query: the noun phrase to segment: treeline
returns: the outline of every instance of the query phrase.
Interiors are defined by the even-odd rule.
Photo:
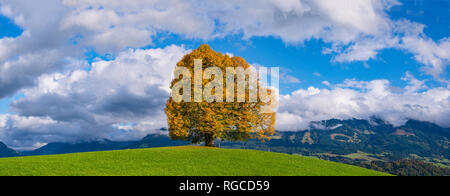
[[[374,161],[369,163],[365,163],[361,165],[361,166],[366,168],[385,172],[400,176],[450,176],[450,169],[448,168],[441,167],[419,160],[402,159],[395,161],[390,162]]]
[[[319,158],[337,162],[353,165],[383,172],[388,173],[399,176],[450,176],[450,168],[446,167],[442,167],[426,162],[420,160],[412,159],[403,159],[392,161],[377,161],[355,160],[344,157],[338,157],[340,156],[332,157],[326,156],[322,156]]]

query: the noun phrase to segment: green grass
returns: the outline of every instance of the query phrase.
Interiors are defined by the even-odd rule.
[[[80,153],[57,155],[24,157],[0,158],[0,176],[51,176],[55,175],[84,176],[110,175],[117,176],[127,175],[138,176],[142,175],[159,176],[262,176],[313,176],[354,175],[358,176],[387,175],[383,173],[348,165],[311,158],[292,155],[251,150],[244,150],[196,147],[171,147],[167,148],[157,148]]]

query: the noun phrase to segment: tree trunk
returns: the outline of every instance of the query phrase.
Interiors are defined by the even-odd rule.
[[[215,147],[214,142],[215,139],[212,134],[205,134],[205,146],[210,147]]]

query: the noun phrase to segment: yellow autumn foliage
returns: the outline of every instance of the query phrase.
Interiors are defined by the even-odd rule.
[[[274,134],[275,116],[275,112],[262,112],[262,107],[270,105],[273,100],[268,103],[264,103],[258,99],[256,102],[249,102],[249,87],[245,91],[246,102],[237,102],[237,88],[234,88],[234,92],[227,93],[234,93],[234,102],[221,101],[208,102],[203,99],[199,102],[195,102],[193,92],[191,101],[187,101],[175,102],[171,96],[166,105],[165,112],[167,116],[169,128],[169,134],[172,139],[177,140],[188,140],[194,143],[205,142],[205,146],[214,146],[214,140],[218,139],[232,141],[244,141],[254,138],[264,141],[269,140],[270,136]],[[207,67],[217,67],[221,69],[223,73],[223,98],[226,99],[226,68],[231,67],[236,68],[241,67],[247,70],[250,66],[242,57],[230,57],[214,51],[207,45],[201,45],[198,49],[194,50],[189,54],[185,55],[181,61],[177,63],[177,67],[185,67],[189,69],[193,78],[194,74],[194,59],[202,59],[203,72]],[[214,76],[209,79],[202,78],[202,83],[205,86],[218,76]],[[171,88],[184,77],[182,76],[173,80],[171,84]],[[194,89],[194,80],[191,80],[191,89]],[[238,85],[235,77],[234,83],[235,87]],[[215,93],[215,89],[212,89],[211,95]],[[266,92],[273,93],[268,88]],[[247,83],[249,78],[247,77]]]

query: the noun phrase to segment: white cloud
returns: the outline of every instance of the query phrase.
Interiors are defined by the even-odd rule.
[[[442,74],[446,72],[446,68],[450,63],[450,37],[443,38],[437,42],[426,36],[424,32],[425,25],[413,22],[405,19],[395,21],[388,21],[389,25],[388,31],[386,31],[382,34],[373,36],[363,36],[352,40],[353,43],[349,45],[341,44],[338,42],[333,43],[332,48],[325,48],[323,51],[324,54],[337,54],[333,57],[333,61],[340,62],[366,61],[372,59],[376,59],[376,58],[381,50],[390,48],[399,49],[413,54],[415,60],[424,65],[423,70],[426,74],[433,76],[437,80],[445,82],[441,77]]]
[[[338,55],[333,58],[333,61],[338,62],[345,62],[362,61],[366,61],[371,59],[375,59],[379,53],[381,49],[391,48],[399,43],[397,38],[387,38],[384,36],[381,38],[362,38],[354,41],[356,42],[349,46],[344,50],[337,51]],[[390,35],[385,35],[388,36]]]
[[[414,119],[432,122],[445,127],[450,127],[449,121],[450,111],[450,90],[442,87],[434,88],[428,88],[423,84],[426,82],[415,79],[409,72],[403,79],[410,83],[404,89],[398,92],[398,88],[391,86],[389,81],[385,80],[362,81],[348,80],[341,84],[334,85],[333,89],[322,89],[311,87],[307,89],[300,89],[288,95],[281,95],[277,119],[277,128],[281,130],[294,130],[292,131],[307,129],[310,122],[331,119],[331,118],[346,119],[354,118],[365,119],[376,116],[395,125],[400,125],[404,123],[409,119]]]
[[[348,43],[357,38],[359,34],[374,35],[380,35],[389,30],[389,20],[384,12],[392,6],[397,1],[361,0],[347,0],[338,2],[331,0],[316,1],[308,0],[249,0],[245,1],[237,0],[224,1],[216,0],[209,1],[151,0],[130,1],[126,3],[103,0],[84,0],[78,1],[66,0],[62,3],[71,10],[62,21],[63,29],[80,28],[99,34],[112,30],[123,28],[145,29],[153,31],[167,31],[189,37],[207,39],[243,32],[244,37],[261,36],[278,36],[286,42],[293,42],[300,43],[307,39],[316,38],[324,39],[328,42],[337,42]]]
[[[322,84],[326,86],[331,86],[330,82],[326,81],[322,81]]]
[[[128,50],[119,54],[116,59],[109,61],[97,61],[92,64],[92,68],[88,71],[81,69],[65,73],[46,74],[39,77],[36,87],[24,90],[24,97],[11,103],[11,109],[15,114],[0,115],[0,140],[11,146],[21,148],[30,148],[37,143],[66,142],[104,138],[114,140],[128,140],[139,139],[150,133],[162,127],[166,127],[166,118],[163,110],[169,95],[169,87],[173,70],[176,64],[188,51],[182,47],[174,45],[159,49],[146,49]]]
[[[215,0],[206,1],[192,0],[134,0],[126,1],[94,0],[45,0],[35,1],[13,0],[0,0],[0,13],[8,17],[25,31],[18,38],[0,38],[0,69],[6,69],[16,62],[26,70],[32,68],[38,70],[32,73],[18,72],[11,72],[8,78],[0,78],[0,97],[11,95],[24,87],[33,86],[40,75],[60,71],[65,58],[83,58],[85,49],[93,49],[101,54],[110,53],[114,55],[128,48],[136,48],[151,45],[156,34],[166,32],[179,35],[187,39],[212,39],[234,34],[242,34],[244,39],[256,36],[271,36],[279,38],[289,44],[302,44],[305,40],[318,39],[330,44],[331,48],[325,49],[323,53],[331,53],[335,62],[364,61],[377,58],[378,52],[386,48],[397,48],[413,53],[416,60],[425,65],[424,71],[438,78],[445,70],[448,64],[449,52],[449,43],[448,38],[435,42],[423,34],[423,25],[403,20],[393,22],[385,12],[395,5],[401,5],[397,0],[344,0],[340,1],[328,0],[315,1],[311,0],[232,0],[227,1]],[[17,62],[17,57],[34,62],[33,64]],[[51,62],[39,59],[30,59],[34,57],[53,58]]]
[[[409,83],[405,88],[405,90],[407,94],[411,94],[418,91],[423,89],[427,89],[428,87],[425,85],[426,81],[419,80],[414,77],[410,72],[406,72],[405,76],[401,78],[402,80],[410,82]]]
[[[442,39],[437,43],[429,38],[423,37],[413,37],[409,36],[407,37],[403,37],[400,47],[404,48],[414,54],[414,58],[419,62],[424,63],[422,64],[427,65],[423,68],[426,73],[435,77],[439,79],[441,74],[444,73],[446,68],[450,62],[450,37]]]
[[[115,140],[123,140],[138,139],[166,125],[166,119],[163,111],[164,105],[169,95],[169,86],[175,64],[189,51],[180,46],[170,46],[162,49],[134,50],[130,49],[119,54],[116,59],[108,61],[102,60],[93,63],[89,71],[81,69],[65,73],[46,74],[38,78],[37,86],[24,91],[24,97],[11,105],[11,110],[17,114],[0,115],[0,140],[16,148],[32,148],[39,144],[60,141],[74,141],[104,138]],[[446,127],[450,126],[447,116],[450,116],[450,90],[443,88],[428,88],[426,81],[418,80],[408,71],[402,79],[409,83],[402,89],[391,86],[388,80],[359,81],[351,78],[339,84],[333,85],[325,81],[326,89],[311,87],[307,89],[300,89],[288,95],[280,95],[276,129],[294,131],[308,129],[311,122],[334,118],[343,119],[355,118],[366,119],[376,116],[395,125],[399,125],[410,119],[415,119],[433,122]]]
[[[290,75],[286,75],[285,77],[284,75],[283,81],[290,84],[297,84],[301,83],[301,80],[294,76]]]

